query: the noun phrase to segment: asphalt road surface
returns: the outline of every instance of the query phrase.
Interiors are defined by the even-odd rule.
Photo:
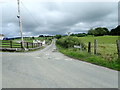
[[[3,52],[2,55],[2,87],[5,88],[118,88],[118,72],[113,70],[98,66],[88,63],[73,59],[63,55],[63,54],[54,51],[55,46],[54,41],[53,41],[51,45],[42,50],[37,51],[33,52],[25,53],[9,53]]]

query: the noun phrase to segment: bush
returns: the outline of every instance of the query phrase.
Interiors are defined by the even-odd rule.
[[[116,27],[116,28],[111,30],[110,33],[112,35],[120,35],[120,25]]]
[[[55,38],[59,39],[63,36],[60,35],[56,35]]]
[[[88,35],[101,36],[105,35],[109,35],[109,30],[107,28],[97,27],[99,28],[91,29],[88,31]]]
[[[62,38],[56,41],[56,45],[57,44],[64,48],[74,48],[74,45],[80,46],[81,45],[83,50],[87,49],[86,48],[85,44],[79,39],[75,37],[66,37]]]

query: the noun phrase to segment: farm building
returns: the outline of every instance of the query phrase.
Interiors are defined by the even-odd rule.
[[[0,34],[0,40],[3,40],[4,39],[4,35],[2,34]]]

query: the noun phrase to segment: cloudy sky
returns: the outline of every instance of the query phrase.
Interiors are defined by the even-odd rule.
[[[66,32],[71,32],[75,33],[86,32],[91,28],[100,27],[107,27],[109,30],[116,27],[118,24],[118,2],[94,2],[96,1],[91,2],[85,1],[87,2],[74,2],[76,1],[68,2],[70,1],[64,2],[63,0],[48,2],[43,2],[39,0],[21,0],[21,13],[23,25],[23,35],[26,36],[36,36],[42,34],[47,34],[51,35],[60,34],[66,34]],[[2,12],[0,9],[2,20],[2,25],[0,26],[0,30],[2,30],[2,33],[7,37],[11,37],[20,36],[19,30],[19,26],[17,17],[17,0],[4,0],[4,1],[0,3],[1,8],[2,6]]]

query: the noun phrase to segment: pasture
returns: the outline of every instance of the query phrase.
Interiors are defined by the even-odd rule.
[[[99,55],[103,58],[107,60],[116,60],[118,57],[117,53],[117,49],[116,40],[120,39],[119,38],[118,36],[99,36],[97,37],[79,37],[79,39],[83,41],[86,45],[87,48],[88,46],[88,42],[91,42],[92,44],[92,53],[93,55],[94,47],[94,40],[96,39],[98,44],[97,47],[98,45],[97,50],[98,55]]]
[[[33,37],[24,37],[24,46],[25,48],[37,48],[42,46],[42,43],[39,43],[39,42],[35,42],[36,40],[44,41],[45,40],[45,44],[49,45],[51,42],[52,41],[52,38],[51,37],[34,37],[34,38]],[[23,48],[22,46],[23,46],[21,42],[21,39],[19,38],[18,39],[11,39],[11,40],[0,40],[0,48],[6,49],[6,48],[9,48],[10,49],[10,48],[13,48],[14,49],[14,48]],[[1,50],[3,50],[1,49]],[[34,42],[33,41],[34,41]]]

